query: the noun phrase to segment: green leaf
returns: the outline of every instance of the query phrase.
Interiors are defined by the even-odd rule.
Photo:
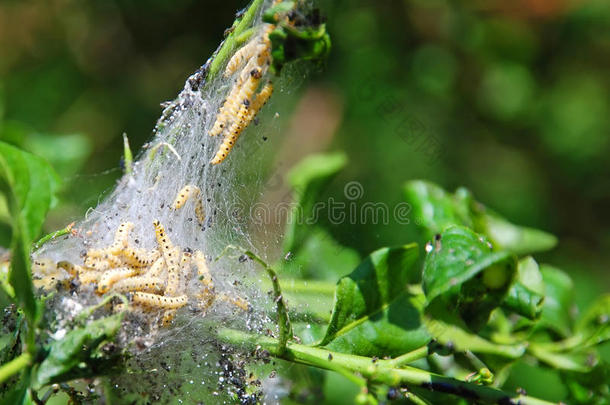
[[[40,365],[34,377],[33,386],[36,390],[48,384],[66,381],[77,378],[87,378],[102,375],[112,371],[117,362],[118,353],[112,351],[108,354],[104,352],[105,343],[110,343],[120,328],[123,314],[121,313],[89,322],[86,326],[76,328],[67,333],[62,339],[53,342],[48,348],[48,355]]]
[[[610,340],[610,293],[597,299],[587,310],[577,323],[575,329],[576,332],[582,335],[585,340],[584,346],[588,346],[597,345],[609,340]]]
[[[610,363],[601,362],[587,373],[571,372],[562,372],[562,378],[569,391],[570,395],[566,402],[572,404],[590,404],[607,405],[610,401]]]
[[[0,177],[5,180],[10,189],[9,204],[14,221],[13,226],[19,226],[26,240],[32,241],[39,234],[47,212],[55,204],[54,195],[60,181],[51,166],[44,160],[27,152],[22,151],[8,144],[0,142]]]
[[[517,268],[517,274],[515,282],[511,287],[503,304],[503,307],[532,320],[536,319],[541,315],[545,293],[545,287],[537,262],[530,256],[519,261]]]
[[[284,252],[294,252],[302,245],[307,236],[310,226],[306,222],[307,219],[311,219],[314,205],[318,199],[320,194],[328,185],[337,174],[344,168],[347,163],[347,159],[345,153],[336,153],[332,154],[322,154],[309,156],[303,160],[292,169],[288,175],[289,181],[293,189],[295,206],[293,210],[287,226],[284,242]]]
[[[321,344],[333,350],[353,354],[373,356],[395,356],[418,348],[428,343],[429,337],[421,321],[421,314],[423,307],[423,298],[408,292],[406,283],[415,268],[418,255],[417,244],[411,244],[398,247],[379,249],[366,258],[352,273],[339,281],[336,290],[334,308],[326,334]]]
[[[518,255],[526,254],[549,250],[556,246],[558,238],[546,232],[532,228],[514,225],[494,212],[484,207],[479,205],[479,208],[474,210],[473,214],[475,223],[475,229],[479,232],[484,234],[491,240],[494,245]]]
[[[93,149],[92,141],[86,136],[82,134],[73,134],[51,135],[33,134],[26,137],[23,143],[23,147],[33,153],[46,159],[62,177],[70,176],[76,173],[86,162]]]
[[[263,14],[263,21],[267,23],[273,24],[277,24],[279,20],[279,15],[284,15],[289,12],[295,9],[296,4],[292,1],[283,1],[267,9]]]
[[[571,315],[574,305],[574,286],[570,277],[564,272],[556,268],[543,264],[540,269],[545,285],[546,290],[541,319],[538,323],[538,325],[551,330],[564,337],[571,335],[573,320]]]
[[[453,225],[469,225],[470,221],[468,215],[464,216],[460,215],[461,210],[456,207],[456,202],[453,197],[443,189],[431,183],[419,180],[415,180],[405,184],[404,188],[405,198],[412,206],[412,212],[416,223],[424,228],[427,232],[427,239],[431,239],[435,234],[439,233],[448,226]]]
[[[516,260],[508,252],[494,252],[486,239],[467,228],[459,226],[450,226],[443,231],[433,245],[429,245],[430,250],[425,258],[423,276],[423,288],[429,304],[439,298],[443,301],[448,311],[458,313],[468,326],[474,329],[482,327],[487,321],[492,310],[502,302],[512,282],[516,269]]]
[[[496,213],[475,200],[470,192],[464,188],[458,188],[453,195],[438,186],[428,182],[417,180],[406,183],[404,190],[406,199],[412,206],[412,210],[416,223],[422,226],[425,232],[426,239],[431,239],[436,234],[451,225],[462,225],[472,228],[475,232],[484,234],[493,244],[496,250],[506,250],[519,255],[552,249],[557,244],[557,239],[552,235],[536,229],[514,225]]]
[[[29,266],[29,252],[31,243],[40,232],[45,217],[54,202],[54,195],[59,181],[53,170],[44,160],[0,141],[0,178],[4,180],[8,188],[8,201],[13,221],[12,225],[13,231],[11,246],[13,253],[9,281],[15,291],[16,298],[30,322],[35,319],[36,308]]]

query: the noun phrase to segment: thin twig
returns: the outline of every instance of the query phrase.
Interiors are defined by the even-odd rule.
[[[229,250],[238,250],[248,257],[262,266],[266,271],[272,283],[274,295],[274,300],[276,304],[278,318],[279,340],[278,352],[282,354],[284,353],[288,341],[292,336],[292,328],[285,303],[282,294],[281,289],[277,275],[274,269],[254,253],[250,251],[240,247],[232,245],[228,245],[220,254],[216,261],[220,259]]]
[[[73,222],[69,224],[69,225],[62,229],[51,233],[46,235],[37,241],[33,246],[32,250],[35,251],[37,250],[43,245],[49,241],[61,236],[68,234],[72,232],[72,228],[76,224]]]
[[[429,349],[427,345],[426,345],[412,351],[390,360],[379,360],[382,362],[387,362],[390,367],[395,368],[400,368],[403,366],[425,357],[427,357],[429,353]]]

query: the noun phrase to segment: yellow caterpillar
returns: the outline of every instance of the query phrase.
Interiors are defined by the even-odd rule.
[[[266,103],[271,96],[273,92],[273,82],[268,82],[261,90],[256,96],[254,101],[252,103],[250,109],[250,114],[255,115]]]
[[[198,277],[204,288],[197,296],[200,302],[200,306],[204,311],[211,306],[215,299],[214,284],[204,255],[200,250],[196,250],[193,256],[193,261],[197,269]]]
[[[57,267],[66,270],[71,276],[75,277],[80,273],[85,272],[85,270],[80,266],[67,261],[60,261],[57,263]]]
[[[159,257],[159,251],[155,249],[149,252],[143,249],[136,249],[132,247],[128,246],[120,251],[121,256],[124,258],[125,263],[133,267],[141,268],[142,267],[147,267],[153,264],[155,260]]]
[[[58,276],[58,274],[51,274],[45,276],[41,278],[36,278],[32,279],[34,287],[37,289],[41,288],[47,291],[51,290],[57,286],[57,282],[59,281]]]
[[[256,61],[259,66],[262,66],[268,63],[270,58],[270,44],[266,43],[263,43],[257,47],[257,56]]]
[[[173,251],[174,247],[163,226],[158,220],[154,220],[153,224],[155,231],[156,238],[159,245],[162,253],[165,258],[166,262],[172,257],[171,254]]]
[[[257,41],[253,40],[248,43],[238,50],[232,57],[229,61],[224,72],[224,76],[227,77],[236,72],[239,67],[243,65],[245,61],[251,59],[255,54],[257,50]]]
[[[237,113],[240,105],[240,101],[239,97],[243,83],[243,80],[240,76],[237,80],[219,111],[213,127],[209,132],[209,136],[216,136],[223,132],[233,116]]]
[[[245,127],[246,128],[258,112],[269,99],[273,91],[273,86],[271,82],[268,82],[260,91],[252,102],[248,104],[244,103],[241,108],[236,120],[230,130],[234,143]]]
[[[115,234],[114,243],[107,249],[112,253],[116,255],[122,249],[127,246],[129,233],[134,228],[134,224],[130,222],[121,223]]]
[[[242,105],[238,113],[235,121],[230,128],[228,133],[225,137],[222,144],[214,158],[211,162],[213,164],[220,164],[226,157],[235,144],[242,131],[248,126],[262,106],[267,102],[273,91],[273,87],[272,83],[267,83],[253,101],[248,101],[251,97],[250,89],[249,88],[245,94],[249,94],[247,100]],[[257,85],[260,78],[253,82]]]
[[[174,247],[165,230],[157,219],[153,223],[155,229],[156,237],[167,266],[167,279],[166,294],[170,295],[174,295],[176,294],[180,284],[180,278],[178,260],[179,250]]]
[[[202,198],[198,198],[196,202],[195,210],[195,214],[200,225],[203,226],[205,223],[205,214],[204,209],[203,202]]]
[[[258,86],[262,75],[260,68],[256,68],[251,71],[247,81],[240,90],[235,107],[237,107],[237,111],[231,111],[231,116],[237,117],[241,111],[245,108],[247,109],[252,95]],[[234,132],[229,131],[225,137],[215,157],[211,160],[211,164],[219,164],[224,160],[233,147],[236,140],[240,133],[235,134]]]
[[[193,185],[186,185],[179,191],[172,205],[172,209],[176,210],[181,208],[186,202],[189,198],[198,196],[200,194],[200,190],[197,186]]]
[[[66,270],[73,278],[77,278],[80,283],[84,284],[88,284],[97,283],[103,273],[98,271],[84,268],[81,266],[73,264],[67,261],[61,261],[57,263],[57,267]],[[52,277],[51,282],[56,278]]]
[[[133,303],[154,308],[169,309],[177,309],[182,307],[187,304],[187,296],[183,295],[175,297],[168,297],[156,294],[140,292],[135,292],[132,298]]]
[[[249,100],[256,89],[262,76],[262,71],[260,67],[255,67],[247,72],[247,77],[244,83],[244,79],[240,77],[228,96],[225,102],[218,113],[216,121],[212,129],[209,133],[210,136],[215,136],[223,132],[223,131],[237,114],[244,100]]]
[[[98,271],[95,271],[91,270],[93,271],[88,271],[81,273],[78,275],[78,279],[81,284],[92,284],[97,283],[100,279],[103,273]]]
[[[193,255],[191,251],[186,249],[183,252],[180,263],[180,267],[186,279],[188,279],[190,275],[191,264]]]
[[[108,292],[113,285],[117,282],[123,279],[134,276],[137,273],[135,269],[131,268],[118,268],[109,270],[103,273],[101,277],[97,288],[97,292],[101,294]]]
[[[162,290],[163,282],[160,278],[155,277],[141,276],[137,276],[121,280],[117,282],[110,288],[114,291],[123,293],[136,291],[149,292],[158,292]]]
[[[169,259],[166,258],[167,270],[167,284],[165,294],[169,296],[173,296],[177,294],[180,287],[181,278],[180,269],[178,262],[179,248],[174,248],[172,253],[168,253]]]
[[[86,260],[89,259],[93,260],[94,259],[104,260],[115,255],[112,251],[110,247],[106,248],[96,249],[89,249],[86,254]],[[118,249],[117,251],[117,252],[121,249]]]
[[[205,256],[200,250],[196,250],[193,257],[193,260],[197,269],[198,275],[201,282],[209,289],[213,288],[213,283],[209,269],[206,261]]]
[[[113,255],[109,254],[105,254],[101,257],[97,257],[88,255],[85,259],[85,267],[95,270],[106,270],[110,268],[119,267],[122,265],[121,260],[117,257]]]
[[[234,305],[243,310],[247,312],[251,310],[250,304],[244,299],[240,297],[231,297],[223,293],[224,294],[221,294],[219,298],[224,301]]]
[[[32,262],[32,274],[44,275],[53,274],[57,273],[57,264],[50,259],[43,258],[45,259],[39,259]]]
[[[120,225],[115,233],[114,241],[109,247],[100,249],[89,249],[86,256],[89,258],[106,259],[113,255],[118,255],[122,249],[126,247],[128,243],[128,237],[130,232],[134,227],[133,223],[129,222],[125,222],[120,224]]]
[[[159,277],[165,268],[165,261],[164,257],[159,257],[153,264],[146,272],[144,275],[150,277]]]

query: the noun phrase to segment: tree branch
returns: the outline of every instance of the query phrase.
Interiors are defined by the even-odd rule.
[[[276,339],[263,336],[255,335],[232,329],[222,329],[217,332],[219,338],[230,343],[244,346],[249,349],[260,348],[268,351],[272,356],[293,362],[329,370],[334,370],[338,367],[361,375],[372,383],[379,383],[394,387],[419,387],[433,391],[455,395],[473,401],[489,404],[516,405],[550,405],[550,402],[522,395],[507,393],[497,389],[442,376],[423,370],[411,367],[397,368],[392,367],[391,361],[375,361],[371,358],[335,352],[320,348],[291,343],[286,345],[284,352],[280,350],[281,346]]]

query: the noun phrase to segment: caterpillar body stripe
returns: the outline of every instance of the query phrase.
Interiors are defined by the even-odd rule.
[[[243,79],[239,78],[231,90],[225,101],[218,112],[213,128],[209,132],[209,136],[216,136],[223,132],[228,124],[239,108],[240,101],[239,97],[243,83]]]
[[[256,54],[257,48],[257,40],[252,40],[238,50],[234,54],[229,61],[225,69],[224,76],[227,77],[236,72],[239,67],[243,65],[245,61],[250,59]]]
[[[256,96],[256,97],[252,103],[251,108],[251,114],[255,115],[266,103],[271,96],[273,92],[273,82],[268,82],[261,90]]]
[[[273,91],[273,87],[272,83],[267,83],[256,97],[251,103],[243,103],[237,115],[237,119],[230,128],[229,132],[225,137],[223,142],[214,158],[211,162],[213,164],[219,164],[224,160],[234,146],[241,133],[251,122],[259,111],[269,99]]]
[[[97,259],[104,260],[110,257],[112,257],[116,255],[111,247],[106,247],[108,248],[96,249],[89,249],[86,254],[86,259]],[[121,249],[117,249],[117,251],[116,249],[117,255],[120,250]]]
[[[180,209],[186,202],[189,198],[198,196],[200,194],[200,190],[197,186],[193,185],[186,185],[179,191],[171,207],[175,210]]]
[[[191,270],[192,254],[190,250],[184,249],[179,265],[178,281],[178,285],[177,290],[172,295],[176,295],[184,292],[186,288],[186,283],[190,280]],[[169,281],[169,272],[168,274],[168,283]],[[168,292],[167,295],[170,295]]]
[[[108,249],[109,252],[116,255],[124,248],[127,246],[129,233],[130,233],[134,226],[134,224],[130,222],[125,222],[120,224],[115,234],[114,241],[112,245]]]
[[[180,262],[180,269],[181,267],[183,273],[188,276],[190,272],[192,259],[193,255],[191,251],[185,250],[182,255]]]
[[[270,56],[270,44],[262,43],[264,44],[260,44],[257,48],[257,54],[256,61],[259,66],[262,66],[269,62]]]
[[[240,297],[231,297],[226,294],[222,293],[219,298],[224,301],[229,303],[243,310],[244,311],[248,312],[252,309],[249,303],[244,299]]]
[[[232,147],[243,130],[247,127],[258,112],[264,105],[267,102],[273,91],[273,85],[269,82],[264,86],[251,103],[244,103],[240,109],[236,119],[229,131],[227,138],[230,147]]]
[[[149,252],[143,249],[138,249],[128,246],[119,252],[124,259],[125,263],[131,266],[139,268],[143,267],[147,267],[153,264],[155,260],[159,257],[159,251],[155,249]]]
[[[100,278],[102,273],[97,271],[93,270],[86,269],[78,265],[75,265],[70,262],[66,261],[61,261],[57,263],[57,267],[66,270],[73,278],[77,278],[81,284],[89,284],[98,282]]]
[[[118,267],[122,266],[122,261],[117,257],[110,254],[106,254],[101,257],[95,257],[87,255],[85,259],[85,267],[95,270],[106,270],[111,268]]]
[[[181,276],[180,267],[178,262],[179,248],[174,248],[172,253],[168,253],[169,259],[166,259],[167,269],[167,283],[165,293],[166,295],[171,296],[177,295],[180,288],[181,280]]]
[[[203,202],[203,200],[201,197],[197,199],[195,207],[195,214],[199,224],[202,226],[205,224],[205,214]]]
[[[165,268],[165,261],[164,257],[159,257],[145,273],[144,276],[153,277],[160,277]]]
[[[32,273],[35,274],[44,275],[53,274],[57,273],[58,269],[57,268],[57,264],[51,259],[44,258],[42,259],[37,259],[32,262]]]
[[[68,261],[60,261],[57,263],[57,267],[66,270],[70,275],[74,277],[76,276],[80,273],[85,271],[82,267],[78,265],[74,265],[74,264]]]
[[[92,271],[87,271],[79,274],[78,279],[81,284],[93,284],[98,283],[103,273],[98,271],[96,271],[90,270]]]
[[[153,224],[155,228],[156,237],[167,266],[167,279],[166,294],[170,295],[174,295],[177,293],[180,283],[180,275],[178,261],[179,250],[174,247],[165,230],[158,220],[154,220]]]
[[[111,288],[112,291],[120,292],[123,293],[136,291],[147,292],[161,292],[164,283],[162,279],[155,277],[141,276],[137,276],[121,280],[115,283]]]
[[[155,231],[156,238],[166,262],[169,262],[172,257],[171,253],[174,251],[174,247],[168,235],[166,234],[165,229],[159,220],[154,220],[153,224]]]
[[[46,291],[47,291],[51,290],[57,286],[59,279],[60,281],[59,275],[55,274],[50,274],[38,279],[33,279],[33,284],[36,289],[40,289],[41,288]]]
[[[238,83],[233,87],[225,102],[218,113],[216,121],[212,129],[209,133],[210,136],[215,136],[223,132],[224,129],[233,121],[232,118],[236,116],[244,101],[245,100],[249,100],[256,89],[262,76],[262,70],[258,67],[254,67],[253,69],[247,70],[247,77],[244,83],[239,83],[245,80],[242,78],[238,79]]]
[[[197,269],[198,276],[201,283],[208,289],[213,289],[214,287],[213,281],[206,261],[205,256],[201,251],[197,250],[193,256],[193,260]]]
[[[97,293],[103,294],[109,291],[112,286],[117,282],[123,279],[134,276],[138,272],[132,268],[119,268],[115,269],[109,270],[103,273],[99,281],[97,289]]]
[[[179,309],[187,304],[187,295],[182,295],[175,297],[168,297],[156,294],[140,292],[135,292],[132,297],[132,302],[136,304],[154,308],[169,309]]]

